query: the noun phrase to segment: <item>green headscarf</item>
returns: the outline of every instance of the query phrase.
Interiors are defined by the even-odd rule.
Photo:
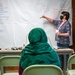
[[[47,42],[47,36],[45,32],[42,28],[35,28],[31,30],[28,36],[29,42],[29,44],[22,50],[21,55],[20,64],[23,69],[24,69],[28,66],[36,64],[53,64],[59,66],[60,66],[60,63],[59,58],[57,54]]]

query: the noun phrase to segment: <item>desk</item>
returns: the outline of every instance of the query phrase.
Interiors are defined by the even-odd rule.
[[[59,55],[63,55],[64,57],[64,62],[63,60],[64,63],[64,67],[63,65],[64,69],[63,68],[64,75],[66,75],[66,66],[67,68],[66,61],[66,57],[67,53],[69,56],[73,53],[73,49],[57,49],[56,51]]]
[[[22,50],[0,50],[0,56],[7,55],[20,55]],[[70,56],[73,51],[73,49],[55,49],[55,51],[59,54],[63,54],[64,55],[65,54],[69,54]]]
[[[55,49],[55,50],[59,55],[63,55],[64,57],[64,74],[66,74],[65,70],[66,72],[66,54],[69,54],[70,57],[71,53],[72,55],[73,49]],[[0,56],[7,55],[20,55],[22,50],[0,50]]]

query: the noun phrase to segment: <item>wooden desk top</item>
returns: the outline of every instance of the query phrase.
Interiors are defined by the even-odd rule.
[[[64,49],[56,49],[54,50],[58,53],[66,53],[64,52],[72,53],[73,51],[73,49],[68,49],[70,48],[66,49],[68,48]],[[0,50],[0,53],[19,53],[23,50]]]

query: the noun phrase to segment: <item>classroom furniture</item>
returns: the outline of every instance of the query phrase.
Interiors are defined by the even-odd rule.
[[[22,75],[63,75],[63,72],[62,71],[58,66],[54,65],[32,65],[28,67],[24,70]]]
[[[73,55],[71,55],[68,60],[67,69],[66,73],[68,74],[66,75],[75,75],[75,69],[72,69],[72,64],[75,64],[75,54]]]
[[[74,49],[67,48],[63,49],[54,49],[59,55],[63,55],[64,57],[64,67],[63,71],[65,75],[66,73],[66,66],[67,68],[66,63],[66,57],[67,53],[69,56],[72,54],[73,50]],[[20,55],[22,50],[0,50],[0,56],[3,56],[6,55],[4,56],[9,55]]]
[[[20,66],[19,65],[20,56],[18,55],[7,55],[5,56],[1,56],[0,61],[1,73],[1,75],[18,75],[18,72],[13,72],[15,71],[8,73],[4,72],[4,69],[2,69],[6,67],[10,66],[8,67],[14,66],[12,67],[16,66]]]

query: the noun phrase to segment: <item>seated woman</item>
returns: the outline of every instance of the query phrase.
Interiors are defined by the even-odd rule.
[[[56,65],[60,67],[60,61],[58,56],[56,52],[57,51],[54,51],[48,43],[47,40],[47,36],[45,32],[42,28],[35,28],[31,30],[28,36],[29,42],[29,44],[22,50],[21,55],[19,66],[19,75],[22,75],[23,70],[27,67],[31,65],[40,64],[48,64],[46,65],[50,64],[49,65],[51,64]]]

